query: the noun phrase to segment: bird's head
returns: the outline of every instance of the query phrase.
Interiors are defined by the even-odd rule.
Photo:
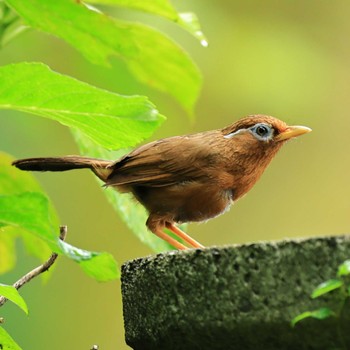
[[[241,119],[222,130],[224,138],[233,140],[244,144],[248,147],[256,147],[264,149],[270,147],[279,147],[286,141],[290,139],[301,135],[310,132],[310,128],[303,126],[289,126],[284,122],[274,117],[262,115],[253,115]]]
[[[241,181],[239,196],[248,191],[261,175],[281,146],[288,140],[306,133],[311,132],[310,128],[303,126],[289,126],[284,122],[271,116],[259,115],[253,115],[239,120],[233,124],[221,130],[222,136],[222,141],[225,145],[226,153],[229,159],[229,172],[234,175],[237,180]]]

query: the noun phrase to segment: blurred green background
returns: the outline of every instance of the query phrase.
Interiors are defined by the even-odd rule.
[[[205,224],[191,224],[187,230],[203,244],[209,246],[297,237],[345,233],[349,231],[350,197],[349,178],[350,122],[348,107],[350,100],[350,1],[259,1],[223,1],[193,0],[189,2],[173,1],[178,10],[193,10],[200,18],[203,29],[209,40],[209,48],[202,48],[195,39],[172,24],[155,17],[116,10],[117,15],[130,19],[141,20],[161,28],[185,47],[197,62],[204,76],[204,85],[196,110],[196,121],[191,124],[182,109],[169,97],[138,84],[117,59],[112,60],[112,70],[92,65],[64,42],[42,33],[27,32],[2,50],[0,56],[0,64],[24,61],[42,61],[57,71],[118,93],[147,95],[169,119],[151,139],[223,127],[248,114],[259,113],[272,115],[292,124],[311,126],[313,132],[289,143],[283,148],[259,182],[249,194],[232,207],[230,212]],[[51,278],[45,286],[38,278],[21,290],[30,308],[29,318],[9,303],[1,309],[1,315],[6,317],[6,329],[24,349],[89,349],[97,343],[101,350],[114,349],[127,349],[124,340],[120,281],[100,284],[84,275],[77,265],[61,257]],[[38,178],[51,197],[59,213],[62,223],[69,226],[68,242],[85,249],[111,252],[119,262],[150,254],[150,249],[140,243],[117,217],[89,172],[79,171],[63,174],[36,174]],[[0,149],[17,157],[48,156],[74,154],[78,152],[68,129],[50,120],[14,112],[0,111],[1,130]],[[19,255],[16,269],[2,278],[2,282],[10,283],[36,265],[37,261],[24,253],[22,246],[18,244]]]

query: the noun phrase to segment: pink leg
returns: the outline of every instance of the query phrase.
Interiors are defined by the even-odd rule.
[[[159,228],[153,231],[152,232],[160,238],[167,242],[174,247],[180,250],[184,250],[189,248],[187,247],[176,240],[165,233],[160,229]]]
[[[171,231],[177,236],[182,239],[190,245],[195,248],[204,248],[204,246],[195,240],[183,231],[173,224],[171,223],[166,223],[166,227]]]

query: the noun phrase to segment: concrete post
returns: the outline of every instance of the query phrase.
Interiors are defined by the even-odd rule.
[[[237,246],[213,247],[200,250],[176,251],[138,259],[124,263],[122,270],[122,288],[126,341],[133,349],[168,350],[166,349],[197,350],[233,349],[238,350],[328,349],[345,349],[344,344],[350,348],[350,306],[340,320],[333,318],[321,321],[312,319],[304,320],[293,329],[290,325],[291,318],[304,311],[315,309],[326,304],[327,300],[323,298],[311,300],[309,295],[318,284],[336,276],[337,266],[350,257],[350,238],[346,236],[338,236],[300,240],[291,240],[274,243],[269,242]]]

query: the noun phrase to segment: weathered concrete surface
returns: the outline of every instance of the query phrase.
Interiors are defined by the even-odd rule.
[[[309,319],[298,324],[294,329],[290,327],[290,320],[301,312],[314,309],[324,305],[325,299],[310,300],[309,294],[318,284],[336,275],[337,266],[350,256],[350,239],[347,235],[272,243],[264,243],[166,253],[139,259],[125,263],[122,269],[122,287],[126,342],[134,349],[152,349],[156,350],[177,349],[181,350],[230,349],[240,350],[259,349],[267,350],[300,349],[345,349],[341,341],[350,348],[350,312],[346,311],[343,316],[341,322],[334,318],[324,321]],[[343,338],[338,338],[341,331]]]

